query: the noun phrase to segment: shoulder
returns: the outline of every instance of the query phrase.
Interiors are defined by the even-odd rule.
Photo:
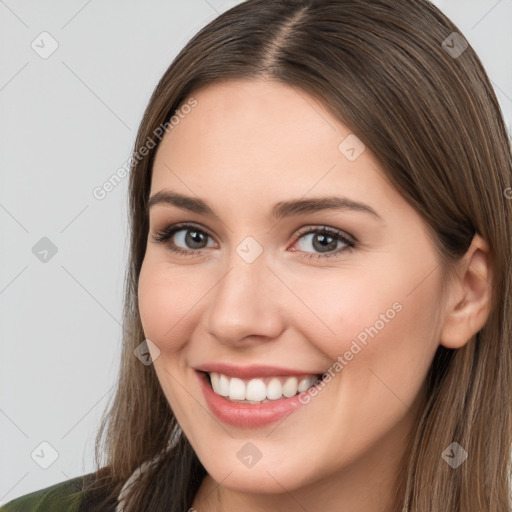
[[[83,497],[83,485],[89,474],[70,479],[30,493],[17,498],[0,507],[0,512],[77,512]]]

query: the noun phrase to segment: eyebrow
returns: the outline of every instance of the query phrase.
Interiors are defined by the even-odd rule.
[[[372,208],[368,205],[360,202],[357,202],[345,197],[330,196],[316,198],[292,200],[284,201],[276,203],[272,209],[271,216],[276,220],[296,215],[308,214],[326,210],[349,210],[371,214],[382,221],[381,216]],[[158,204],[172,205],[179,208],[195,213],[212,217],[220,221],[219,216],[211,206],[205,201],[199,198],[192,197],[173,192],[163,190],[154,194],[149,200],[147,206],[147,213],[154,206]]]

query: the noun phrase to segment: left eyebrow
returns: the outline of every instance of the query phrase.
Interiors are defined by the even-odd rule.
[[[349,210],[371,214],[382,221],[382,218],[376,211],[367,204],[355,201],[345,197],[330,196],[325,197],[284,201],[276,204],[272,209],[271,215],[274,219],[279,220],[286,217],[308,214],[326,210]],[[199,198],[187,196],[178,193],[161,190],[153,195],[149,200],[147,206],[147,211],[157,204],[167,204],[199,214],[209,216],[220,220],[219,216],[207,202]]]
[[[368,205],[360,202],[357,202],[345,197],[330,196],[326,197],[286,201],[277,203],[272,210],[272,216],[277,220],[291,216],[312,213],[325,210],[350,210],[360,212],[368,213],[382,220],[382,217],[372,208]]]

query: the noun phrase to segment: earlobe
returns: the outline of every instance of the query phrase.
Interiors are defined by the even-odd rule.
[[[465,255],[457,264],[455,276],[449,286],[449,296],[446,302],[445,318],[440,337],[440,344],[448,348],[456,349],[465,345],[485,324],[488,318],[490,311],[492,291],[492,271],[488,244],[480,235],[475,234],[472,242]]]

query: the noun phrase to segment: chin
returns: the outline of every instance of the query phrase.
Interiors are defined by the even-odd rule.
[[[292,491],[310,483],[318,478],[313,471],[313,465],[309,464],[310,471],[304,471],[304,461],[287,458],[282,454],[276,454],[272,456],[264,456],[251,467],[246,467],[237,457],[234,451],[227,450],[218,456],[210,451],[206,457],[200,460],[211,477],[224,488],[241,493],[268,494],[280,494],[286,491]],[[234,453],[233,457],[227,457],[226,453]]]

